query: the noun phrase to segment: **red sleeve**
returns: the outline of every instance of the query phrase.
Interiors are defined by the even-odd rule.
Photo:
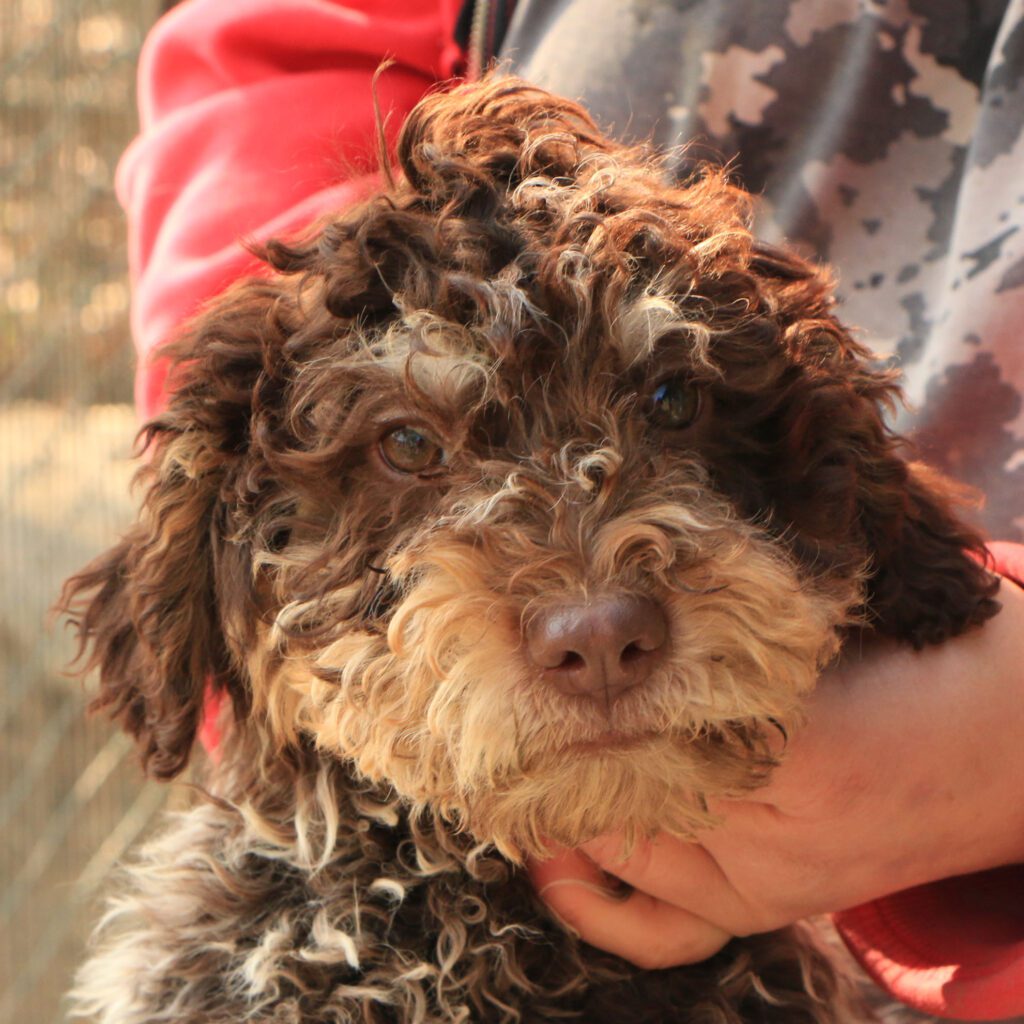
[[[1024,865],[958,877],[910,889],[833,916],[842,938],[871,977],[895,997],[923,1012],[960,1020],[998,1020],[1024,1014]],[[1024,582],[1024,546],[999,543],[990,545],[997,571],[1011,579]]]
[[[255,266],[243,243],[303,228],[321,216],[358,200],[374,183],[375,125],[371,97],[371,76],[385,57],[396,62],[377,83],[381,109],[396,127],[430,85],[453,75],[461,54],[451,38],[459,0],[347,0],[186,0],[157,23],[144,46],[139,69],[140,134],[122,159],[117,176],[118,195],[128,214],[133,293],[132,328],[140,359],[135,398],[141,416],[150,417],[162,404],[164,370],[148,358],[199,306]]]

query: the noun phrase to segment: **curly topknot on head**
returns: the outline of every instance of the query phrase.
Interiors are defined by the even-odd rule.
[[[715,278],[716,261],[727,251],[734,270],[743,271],[750,258],[749,197],[714,169],[706,168],[683,188],[663,179],[662,161],[649,147],[621,145],[601,134],[581,106],[514,79],[493,78],[483,84],[430,95],[412,111],[397,141],[397,158],[404,177],[383,195],[325,226],[311,245],[292,246],[272,241],[265,250],[270,264],[280,272],[326,274],[324,303],[335,317],[368,320],[394,316],[396,300],[408,309],[428,308],[460,320],[486,317],[487,308],[479,286],[516,264],[510,276],[529,276],[548,299],[549,313],[568,300],[572,307],[585,293],[589,306],[607,296],[608,308],[659,280],[658,291],[685,295],[703,272]],[[796,277],[815,282],[822,311],[829,301],[812,267],[802,264]]]

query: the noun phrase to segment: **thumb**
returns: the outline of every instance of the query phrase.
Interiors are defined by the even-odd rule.
[[[546,860],[529,862],[529,874],[541,898],[561,922],[586,942],[623,958],[641,968],[650,970],[698,962],[719,951],[732,938],[728,933],[686,910],[639,891],[617,888],[591,859],[579,851],[559,850]]]

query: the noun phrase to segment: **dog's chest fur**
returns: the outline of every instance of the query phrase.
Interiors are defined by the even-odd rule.
[[[75,995],[79,1011],[128,1024],[163,1021],[185,1024],[236,1024],[240,1019],[293,1024],[336,1024],[340,1022],[443,1024],[459,1020],[545,1022],[578,1019],[593,1024],[673,1024],[677,1022],[842,1024],[868,1019],[853,984],[835,973],[830,955],[804,928],[757,937],[698,966],[643,973],[572,938],[542,909],[525,875],[499,856],[436,823],[411,824],[398,802],[309,752],[307,782],[294,794],[296,815],[281,815],[290,798],[269,787],[261,806],[249,804],[245,816],[214,800],[188,811],[143,851],[139,863],[128,873],[106,928],[126,940],[82,970]],[[323,801],[331,793],[338,816]]]

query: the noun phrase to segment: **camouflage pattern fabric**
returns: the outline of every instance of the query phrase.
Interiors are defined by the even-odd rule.
[[[901,415],[900,429],[911,429],[928,457],[988,496],[983,519],[992,537],[1020,540],[1024,531],[1024,339],[1024,0],[758,0],[520,0],[501,52],[516,72],[554,91],[583,100],[599,121],[625,139],[651,138],[661,146],[688,145],[678,158],[680,173],[695,159],[732,160],[743,185],[765,197],[757,230],[770,240],[788,239],[805,252],[831,262],[838,272],[842,315],[877,352],[901,367],[912,408]]]

